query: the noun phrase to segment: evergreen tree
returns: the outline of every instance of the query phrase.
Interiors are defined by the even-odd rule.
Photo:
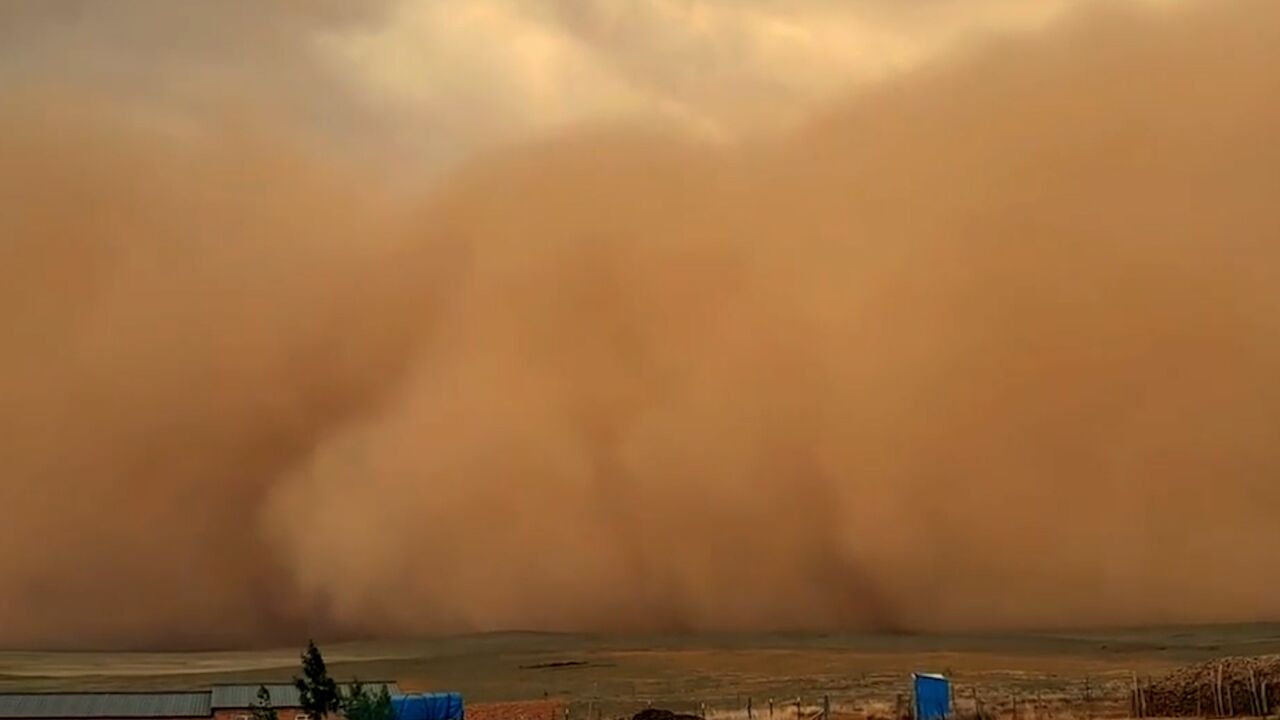
[[[343,698],[343,714],[347,720],[366,720],[369,713],[370,700],[361,682],[354,678]]]
[[[300,707],[315,720],[321,720],[326,716],[339,714],[342,709],[342,702],[336,682],[329,677],[323,657],[313,641],[309,641],[307,649],[301,657],[302,663],[302,677],[294,677],[294,684],[300,694]]]
[[[372,720],[395,720],[395,715],[388,687],[384,683],[374,699],[373,706],[373,716]]]
[[[349,691],[343,697],[343,710],[346,720],[393,720],[394,715],[389,692],[385,685],[381,686],[377,693],[370,692],[356,679],[351,684]]]
[[[256,701],[252,707],[252,715],[254,720],[278,720],[277,713],[271,702],[269,690],[264,685],[259,688]]]

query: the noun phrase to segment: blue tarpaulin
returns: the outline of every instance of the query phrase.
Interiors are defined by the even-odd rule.
[[[391,697],[395,720],[464,720],[463,700],[460,693],[429,693],[425,694],[413,694]]]
[[[941,675],[925,674],[913,674],[915,713],[915,720],[938,720],[950,716],[950,688],[948,679]]]

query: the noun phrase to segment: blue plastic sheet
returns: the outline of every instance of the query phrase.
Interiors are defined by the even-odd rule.
[[[428,693],[404,695],[391,698],[393,712],[396,720],[464,720],[463,700],[460,693]]]

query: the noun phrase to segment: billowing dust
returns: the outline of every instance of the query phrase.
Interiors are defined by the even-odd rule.
[[[292,643],[310,633],[329,638],[517,628],[608,631],[836,628],[966,630],[1275,618],[1280,596],[1280,158],[1280,5],[1264,0],[1220,0],[1183,10],[1087,10],[1036,33],[963,50],[819,110],[798,130],[713,147],[660,127],[597,124],[479,156],[422,194],[405,193],[375,167],[335,158],[293,131],[287,115],[236,108],[205,130],[149,123],[101,96],[29,87],[0,103],[0,646],[175,647]]]

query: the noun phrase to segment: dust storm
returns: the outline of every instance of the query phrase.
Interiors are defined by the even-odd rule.
[[[694,631],[804,629],[970,630],[1275,619],[1280,420],[1280,7],[1262,0],[1082,6],[1033,31],[986,36],[807,108],[801,121],[720,143],[652,118],[578,121],[468,153],[425,183],[362,140],[368,108],[327,110],[322,80],[290,86],[292,95],[247,97],[233,83],[189,102],[196,124],[148,105],[176,81],[151,77],[147,92],[122,93],[129,71],[82,85],[0,75],[11,88],[0,102],[0,567],[0,644],[9,647],[228,647],[320,637],[399,637],[472,630]],[[286,81],[311,63],[310,50],[269,55]],[[340,143],[298,119],[319,113],[347,134]]]

